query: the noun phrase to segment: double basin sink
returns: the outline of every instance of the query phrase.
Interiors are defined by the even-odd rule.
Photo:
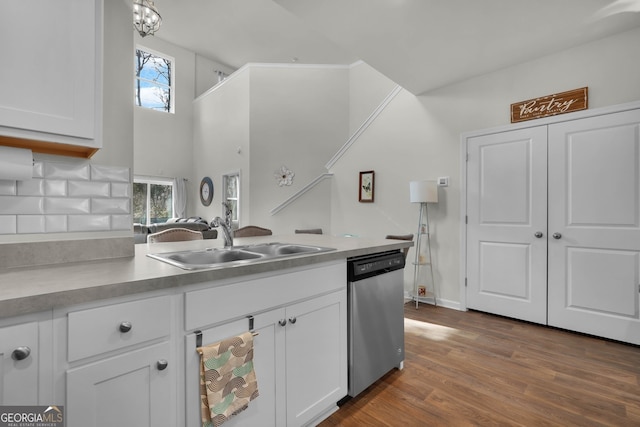
[[[253,245],[237,246],[226,248],[211,248],[200,250],[193,250],[147,254],[147,256],[187,270],[195,270],[250,263],[252,262],[292,256],[313,254],[337,250],[333,248],[297,244],[277,243],[266,243]]]

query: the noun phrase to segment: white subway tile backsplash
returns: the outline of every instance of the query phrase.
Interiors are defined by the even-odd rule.
[[[35,178],[43,178],[44,176],[44,166],[43,162],[39,161],[35,161],[34,164],[33,169],[33,173],[32,177]]]
[[[67,215],[45,215],[45,231],[48,233],[58,233],[67,231]]]
[[[69,196],[86,196],[105,197],[109,197],[110,193],[110,184],[107,182],[99,182],[77,181],[68,181],[68,192]]]
[[[132,188],[129,168],[94,165],[84,161],[76,163],[53,162],[40,160],[34,163],[33,179],[25,181],[0,180],[0,234],[55,233],[89,231],[132,230],[131,204]]]
[[[44,164],[44,177],[48,179],[65,179],[88,180],[90,179],[90,171],[89,164],[72,164],[49,162]]]
[[[17,233],[45,233],[45,215],[17,215]]]
[[[12,180],[0,180],[0,195],[16,195],[16,189],[17,185],[16,181]]]
[[[45,195],[50,196],[67,196],[67,180],[44,180]]]
[[[131,230],[133,226],[133,220],[131,215],[111,215],[111,230]]]
[[[126,214],[130,213],[130,198],[122,199],[112,198],[108,199],[98,198],[92,198],[91,212],[95,214],[107,213],[116,214]]]
[[[90,213],[90,198],[66,198],[46,197],[44,206],[46,214],[69,214]]]
[[[131,191],[132,187],[130,183],[111,183],[111,196],[114,197],[131,197]]]
[[[43,203],[43,197],[11,196],[0,196],[0,214],[11,214],[15,215],[20,214],[44,214]]]
[[[17,234],[17,219],[16,215],[0,215],[0,234]]]
[[[99,231],[110,230],[110,215],[68,215],[68,231],[72,232],[75,231]]]
[[[22,196],[44,196],[44,180],[40,179],[30,179],[32,180],[17,181],[17,195]]]
[[[126,182],[130,182],[130,173],[129,168],[116,167],[112,167],[96,165],[91,165],[91,180],[96,181],[107,181]]]

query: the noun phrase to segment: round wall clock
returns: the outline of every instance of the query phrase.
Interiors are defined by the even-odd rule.
[[[209,206],[213,198],[214,192],[213,184],[211,178],[207,177],[204,177],[201,182],[200,187],[200,197],[201,203],[205,206]]]

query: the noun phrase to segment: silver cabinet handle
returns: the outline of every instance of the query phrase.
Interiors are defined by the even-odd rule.
[[[562,237],[561,233],[555,232],[557,233],[553,233],[552,237],[555,239],[560,239]]]
[[[534,236],[537,238],[541,238],[543,237],[543,233],[539,231],[535,232]]]
[[[291,317],[290,319],[289,317],[289,321],[291,324],[295,324],[297,320],[297,318],[295,317]]]
[[[167,368],[168,364],[168,361],[163,359],[159,359],[161,360],[158,360],[156,365],[158,370],[161,371]]]
[[[129,332],[132,328],[132,323],[127,321],[123,321],[119,326],[119,328],[120,332],[125,333]]]
[[[27,346],[20,346],[15,349],[12,353],[12,359],[16,360],[17,361],[23,360],[29,357],[31,352],[31,349]]]
[[[278,322],[280,326],[286,326],[287,322],[287,320],[285,319],[280,319],[282,320],[278,320],[280,321]]]

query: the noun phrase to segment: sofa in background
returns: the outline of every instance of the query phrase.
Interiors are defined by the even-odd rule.
[[[200,231],[203,235],[203,239],[213,239],[217,238],[217,231],[215,228],[211,228],[206,221],[199,217],[194,217],[190,218],[173,218],[164,223],[152,224],[148,226],[140,224],[134,224],[134,243],[147,243],[147,235],[150,234],[173,228],[184,228],[196,231]]]

